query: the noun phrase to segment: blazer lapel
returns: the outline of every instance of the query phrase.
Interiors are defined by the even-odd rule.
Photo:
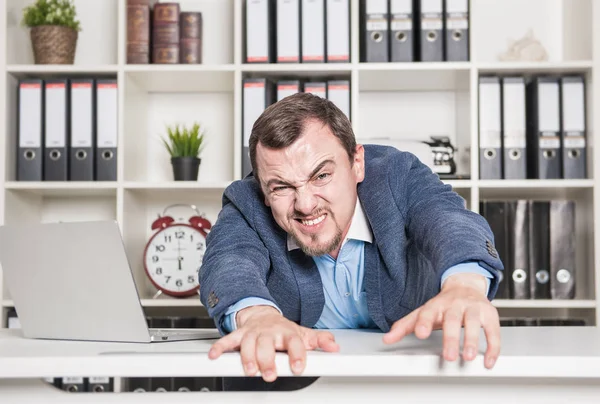
[[[296,249],[288,252],[289,261],[293,272],[297,282],[300,296],[300,310],[301,314],[300,319],[300,325],[311,328],[315,325],[321,316],[325,301],[322,281],[318,270],[312,258],[303,253],[301,249]]]
[[[365,268],[364,273],[364,282],[366,291],[368,312],[372,319],[379,328],[386,332],[389,330],[389,326],[386,320],[383,312],[382,295],[380,280],[380,267],[381,263],[379,258],[379,254],[375,239],[373,243],[365,242],[365,253],[364,264]]]

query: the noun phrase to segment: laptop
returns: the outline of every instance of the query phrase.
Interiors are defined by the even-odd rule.
[[[84,222],[40,223],[23,223],[0,226],[0,261],[7,289],[14,302],[24,336],[28,338],[122,342],[161,342],[204,339],[215,339],[221,337],[216,329],[149,329],[125,250],[120,230],[116,221],[89,221]]]

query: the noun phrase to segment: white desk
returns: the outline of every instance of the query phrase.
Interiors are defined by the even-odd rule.
[[[440,358],[442,347],[441,332],[437,331],[427,340],[421,341],[412,336],[393,346],[382,344],[380,333],[355,331],[333,331],[341,348],[339,353],[309,352],[304,375],[322,377],[309,387],[296,392],[256,392],[116,393],[69,393],[58,390],[39,380],[45,377],[84,376],[139,377],[186,377],[244,376],[238,353],[228,353],[215,361],[208,360],[207,353],[213,340],[142,344],[33,340],[21,338],[20,330],[0,330],[0,402],[60,403],[119,403],[190,402],[231,403],[235,402],[260,403],[335,402],[409,403],[414,402],[508,403],[600,403],[600,329],[595,327],[509,327],[502,330],[502,352],[493,370],[484,369],[482,354],[473,363],[445,362]],[[280,352],[275,359],[279,376],[291,376],[287,355]],[[485,340],[482,333],[481,353],[485,348]]]

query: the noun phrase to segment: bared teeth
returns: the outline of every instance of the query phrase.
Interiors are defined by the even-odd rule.
[[[310,226],[315,225],[323,221],[326,215],[324,215],[312,220],[301,220],[301,222],[305,225]]]

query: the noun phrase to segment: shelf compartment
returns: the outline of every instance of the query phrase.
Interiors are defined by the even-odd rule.
[[[524,37],[530,29],[534,38],[539,41],[544,48],[548,56],[548,61],[553,62],[591,60],[592,56],[592,0],[479,0],[471,2],[471,21],[475,22],[471,31],[472,47],[476,60],[480,62],[495,62],[499,60],[499,55],[505,53],[511,40],[518,40]],[[536,52],[535,45],[531,45],[530,50]]]
[[[120,0],[105,0],[101,1],[75,0],[75,5],[78,19],[82,29],[78,34],[74,65],[79,66],[91,66],[117,64],[118,46],[118,14]],[[30,37],[29,28],[22,26],[23,9],[31,4],[31,0],[6,0],[6,38],[11,38],[6,43],[6,63],[11,64],[34,64],[34,59]]]
[[[470,73],[471,69],[469,63],[417,63],[403,64],[393,63],[387,64],[379,63],[375,64],[365,63],[359,66],[359,91],[431,91],[468,90],[470,86]]]
[[[156,294],[157,290],[150,281],[144,269],[143,260],[143,252],[148,241],[156,233],[151,228],[153,222],[164,213],[165,208],[174,204],[195,205],[200,214],[204,216],[214,225],[221,207],[221,191],[209,192],[203,189],[181,189],[175,190],[170,188],[154,189],[125,189],[123,197],[123,208],[124,212],[123,227],[123,237],[128,258],[139,295],[143,302],[148,302]],[[189,217],[198,213],[186,206],[170,208],[166,213],[178,222],[188,223]],[[159,300],[164,299],[169,302],[169,296],[161,296]]]
[[[173,172],[169,155],[162,141],[167,136],[166,125],[184,124],[189,127],[196,121],[206,130],[205,147],[200,157],[201,162],[197,181],[216,183],[231,181],[233,177],[234,101],[233,72],[219,72],[216,77],[208,72],[190,70],[186,73],[174,73],[170,71],[160,71],[128,73],[124,87],[125,95],[123,108],[124,130],[123,143],[124,181],[129,182],[164,182],[173,181]],[[187,92],[177,92],[179,86],[188,86]],[[163,74],[171,78],[164,82],[158,77]],[[169,85],[173,86],[169,92],[156,91],[161,88],[166,90]],[[154,84],[138,80],[143,76]],[[228,84],[218,83],[221,79],[226,80]],[[167,84],[171,79],[178,83]]]

